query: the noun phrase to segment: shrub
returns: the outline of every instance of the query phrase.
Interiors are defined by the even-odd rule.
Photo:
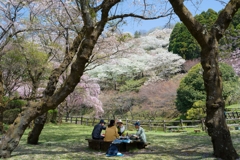
[[[138,92],[140,88],[144,83],[146,80],[146,78],[141,78],[143,79],[135,80],[132,79],[125,82],[126,84],[120,87],[120,92],[131,91],[133,91]]]
[[[206,93],[205,91],[203,77],[202,79],[203,70],[200,63],[199,63],[193,67],[189,70],[187,75],[181,80],[180,85],[177,91],[177,97],[175,103],[177,108],[180,112],[185,114],[188,110],[192,108],[195,102],[200,101],[206,102]],[[223,92],[222,92],[224,100],[226,100],[236,92],[237,85],[238,87],[239,85],[238,78],[232,67],[224,63],[219,63],[219,68],[221,72],[222,76],[223,90]],[[191,114],[198,111],[196,111],[192,110],[188,112]]]
[[[50,123],[56,123],[57,121],[57,111],[55,108],[54,110],[50,110],[48,111],[46,123],[52,122]]]
[[[18,115],[21,111],[21,109],[19,108],[13,108],[15,109],[10,109],[3,112],[3,118],[4,116],[3,123],[9,124],[12,124],[17,117]]]

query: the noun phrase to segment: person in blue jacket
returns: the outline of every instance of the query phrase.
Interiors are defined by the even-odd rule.
[[[104,126],[105,124],[104,120],[101,119],[99,123],[98,124],[94,126],[94,128],[92,132],[92,139],[101,140],[105,139],[103,138],[105,137],[101,135],[102,130],[106,130],[106,127]]]
[[[133,125],[135,125],[135,127],[137,130],[136,134],[133,135],[134,138],[135,136],[135,138],[140,140],[143,144],[144,145],[146,146],[147,145],[147,141],[144,129],[140,126],[140,122],[137,122]]]

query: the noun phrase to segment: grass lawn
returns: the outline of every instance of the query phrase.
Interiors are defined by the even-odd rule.
[[[240,110],[240,104],[233,104],[235,105],[226,106],[226,109],[236,110]]]
[[[186,132],[178,133],[166,133],[158,131],[150,131],[146,132],[148,141],[152,144],[145,149],[137,150],[133,150],[129,152],[124,152],[124,157],[106,157],[104,152],[94,151],[88,148],[87,140],[86,142],[84,138],[90,138],[91,132],[93,127],[84,126],[73,124],[65,124],[57,125],[49,124],[45,126],[45,127],[40,137],[39,144],[37,145],[30,145],[26,144],[27,135],[29,131],[27,129],[21,140],[19,145],[14,151],[11,158],[8,160],[94,160],[105,159],[116,160],[120,159],[135,160],[186,160],[184,159],[193,160],[197,160],[201,159],[208,160],[212,160],[216,159],[212,157],[212,146],[210,141],[210,137],[204,132],[198,133],[194,133],[193,129]],[[240,131],[235,131],[234,129],[231,133],[235,149],[240,153]],[[135,131],[129,131],[129,133],[135,133]]]

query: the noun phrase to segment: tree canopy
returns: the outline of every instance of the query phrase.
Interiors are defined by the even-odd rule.
[[[174,53],[179,55],[185,59],[188,60],[198,58],[200,57],[200,52],[201,50],[199,45],[195,39],[190,33],[186,27],[182,22],[178,22],[174,27],[169,40],[169,45],[168,50],[173,52]],[[239,32],[239,23],[240,11],[238,11],[234,17],[232,22],[230,26],[227,30],[223,37],[220,41],[220,48],[222,52],[226,52],[226,48],[228,52],[229,53],[235,51],[240,45],[239,40],[238,42]],[[205,11],[200,14],[195,16],[196,20],[197,20],[203,25],[207,32],[208,31],[209,31],[216,20],[219,13],[218,13],[211,9],[208,9],[205,13]]]

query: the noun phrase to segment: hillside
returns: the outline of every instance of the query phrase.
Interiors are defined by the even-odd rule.
[[[92,77],[96,78],[101,88],[101,92],[98,99],[101,101],[104,112],[103,116],[116,117],[125,117],[132,118],[136,117],[143,118],[153,118],[161,116],[163,118],[173,118],[178,116],[179,114],[175,106],[176,91],[185,72],[189,70],[194,65],[200,61],[198,60],[191,60],[186,62],[185,60],[176,54],[167,51],[171,29],[156,29],[145,36],[141,36],[137,38],[134,38],[128,34],[124,34],[119,37],[124,39],[119,48],[121,48],[117,54],[111,55],[109,59],[102,64],[87,72]],[[239,64],[238,51],[236,51],[231,58],[222,60],[230,64],[234,68],[235,72],[239,74]],[[105,50],[105,52],[111,52],[111,50]],[[115,41],[111,39],[112,44]]]
[[[142,77],[147,77],[149,81],[156,81],[160,79],[165,79],[171,77],[171,76],[181,72],[185,60],[176,54],[167,51],[167,46],[171,30],[172,29],[165,29],[161,30],[157,29],[146,36],[143,36],[139,38],[132,38],[124,42],[125,50],[116,55],[112,55],[107,61],[91,70],[87,72],[90,76],[98,79],[101,84],[101,87],[104,88],[113,87],[110,85],[119,85],[115,83],[121,83],[122,80],[135,79]],[[103,86],[108,85],[110,86]]]
[[[176,90],[183,75],[178,73],[182,72],[185,60],[176,54],[167,51],[167,47],[169,42],[169,39],[172,29],[157,29],[145,36],[142,36],[138,38],[129,38],[124,44],[125,48],[127,48],[123,54],[110,59],[103,64],[87,72],[92,77],[97,78],[102,90],[99,98],[103,104],[104,116],[122,116],[122,115],[130,117],[149,117],[153,118],[157,116],[162,116],[166,118],[172,118],[177,115],[177,113],[174,102],[176,95]],[[144,84],[136,84],[137,80],[141,80],[144,79]],[[139,85],[135,91],[131,90],[132,85]],[[122,91],[123,86],[126,88]],[[132,80],[131,83],[128,81]]]

